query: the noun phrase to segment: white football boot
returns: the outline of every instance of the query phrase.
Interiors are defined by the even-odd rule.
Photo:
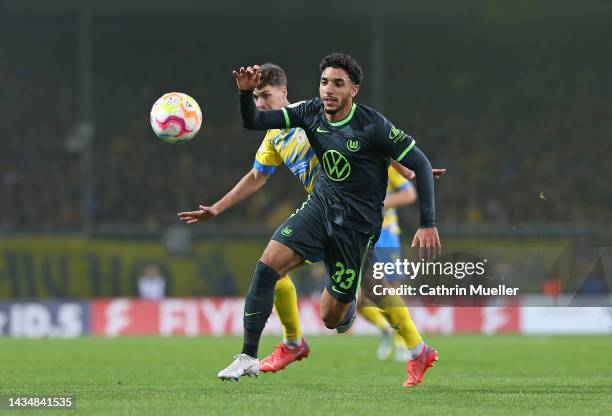
[[[233,362],[229,366],[218,373],[218,377],[223,381],[228,380],[232,380],[239,381],[240,377],[244,375],[257,377],[259,374],[259,360],[242,353],[235,356]]]

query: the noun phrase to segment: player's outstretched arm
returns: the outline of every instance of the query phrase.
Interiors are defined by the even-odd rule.
[[[285,115],[282,110],[268,110],[262,111],[257,108],[254,101],[252,92],[256,88],[260,78],[259,66],[255,66],[246,68],[242,67],[238,70],[233,72],[239,91],[240,110],[243,127],[253,130],[263,130],[275,128],[288,128]]]
[[[211,207],[200,205],[198,210],[194,211],[179,212],[178,214],[180,221],[190,224],[203,220],[209,220],[217,216],[227,209],[239,203],[260,189],[267,181],[269,175],[259,171],[257,169],[253,169],[243,177],[231,190]]]

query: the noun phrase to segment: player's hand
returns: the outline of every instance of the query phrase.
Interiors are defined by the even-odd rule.
[[[403,177],[411,181],[416,179],[416,175],[414,171],[404,166],[400,163],[394,160],[392,160],[391,164]],[[432,171],[434,179],[438,179],[446,173],[447,169],[443,168],[433,168]]]
[[[259,65],[252,66],[248,66],[246,69],[242,67],[237,71],[232,71],[238,87],[242,91],[250,91],[254,90],[257,86],[259,82],[261,75],[259,71]]]
[[[419,247],[419,254],[420,258],[431,259],[440,254],[441,250],[441,243],[436,226],[431,228],[419,228],[414,236],[411,247]]]
[[[207,207],[199,204],[199,209],[195,211],[178,212],[178,216],[181,221],[190,224],[195,223],[201,220],[209,220],[215,218],[219,213],[218,209],[211,207]]]
[[[433,168],[432,171],[434,179],[440,179],[447,171],[447,169],[445,168]]]

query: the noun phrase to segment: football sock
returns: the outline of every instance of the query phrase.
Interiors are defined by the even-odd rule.
[[[405,345],[408,349],[420,348],[419,345],[423,340],[411,317],[407,307],[404,306],[388,306],[382,309],[382,314],[390,325],[404,341]],[[397,305],[397,302],[387,302],[391,304]]]
[[[300,345],[302,336],[300,324],[296,289],[290,277],[286,274],[276,282],[274,293],[274,304],[283,328],[284,342],[288,347],[296,347]]]
[[[290,349],[299,348],[302,343],[302,339],[294,340],[290,340],[284,339],[283,342],[284,345]]]
[[[359,309],[360,314],[368,321],[377,327],[380,331],[384,333],[388,333],[388,325],[386,320],[379,308],[375,306],[360,306]]]
[[[251,284],[246,297],[243,320],[244,326],[244,339],[242,353],[246,354],[254,358],[257,358],[258,347],[261,334],[272,311],[274,300],[274,291],[275,285],[280,276],[277,272],[258,260]]]

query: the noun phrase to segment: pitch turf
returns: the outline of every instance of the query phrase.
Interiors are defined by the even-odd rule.
[[[612,414],[612,337],[437,336],[428,339],[440,351],[440,361],[429,371],[423,385],[410,389],[400,387],[405,377],[403,365],[390,362],[379,362],[375,357],[376,337],[337,336],[309,338],[312,350],[309,358],[277,374],[263,374],[257,379],[245,378],[238,383],[218,381],[216,372],[229,363],[241,341],[236,338],[97,338],[29,340],[0,339],[0,394],[75,395],[78,409],[64,414],[161,415],[212,414],[235,415],[361,415],[417,415],[544,414],[555,415]],[[261,352],[271,352],[275,339],[268,338],[263,340]]]

